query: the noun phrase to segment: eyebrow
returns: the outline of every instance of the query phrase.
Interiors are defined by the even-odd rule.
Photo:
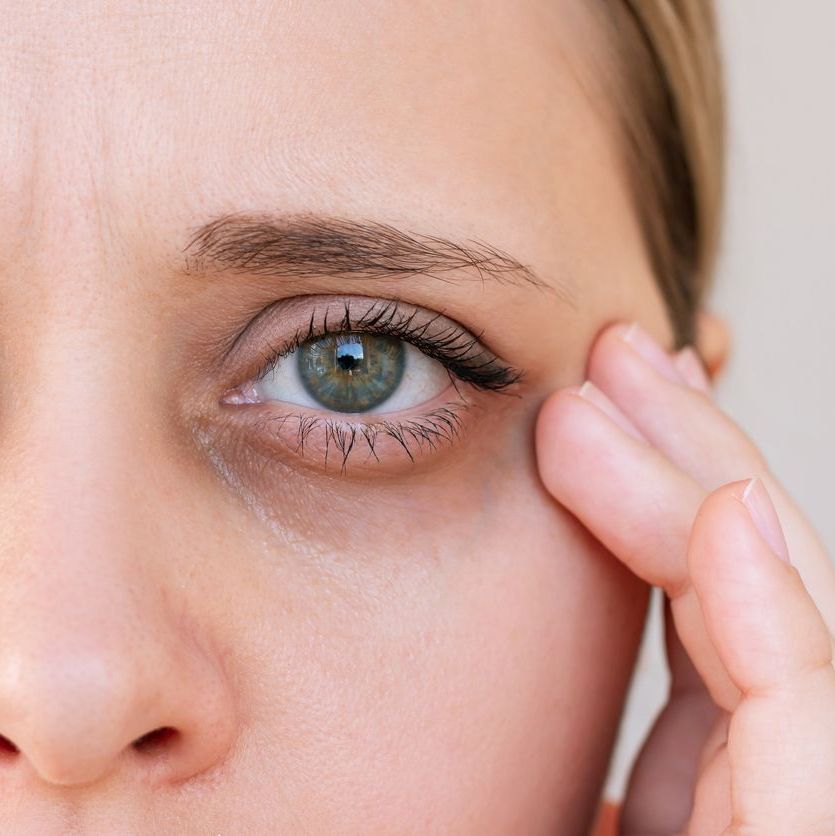
[[[464,281],[463,275],[445,275],[453,272],[466,271],[481,278],[560,294],[572,304],[572,294],[565,284],[544,281],[529,267],[499,248],[473,238],[463,243],[433,235],[412,233],[380,221],[339,217],[309,213],[283,214],[237,212],[224,214],[195,228],[183,249],[185,274],[204,274],[218,270],[261,276],[279,276],[288,278],[353,277],[368,279],[418,275],[427,275],[446,281]]]

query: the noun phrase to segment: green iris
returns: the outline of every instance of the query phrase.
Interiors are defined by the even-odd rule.
[[[401,381],[405,365],[405,347],[403,341],[393,337],[364,333],[342,333],[329,335],[303,344],[297,349],[299,376],[308,394],[328,409],[340,412],[364,412],[382,403],[395,392]]]

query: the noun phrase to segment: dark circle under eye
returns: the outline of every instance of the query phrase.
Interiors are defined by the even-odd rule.
[[[406,352],[403,341],[390,336],[360,333],[342,333],[330,335],[304,343],[297,349],[299,377],[309,395],[329,410],[343,412],[364,412],[382,404],[397,390],[403,376]]]

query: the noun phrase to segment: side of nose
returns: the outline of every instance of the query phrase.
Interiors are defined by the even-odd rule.
[[[236,726],[232,693],[224,665],[195,603],[199,583],[193,583],[196,558],[178,537],[178,514],[171,484],[159,490],[160,476],[150,470],[148,448],[136,443],[138,429],[122,416],[104,416],[113,398],[88,399],[95,408],[66,411],[59,420],[45,404],[30,404],[29,414],[9,428],[0,461],[0,770],[27,770],[32,779],[59,785],[91,784],[118,772],[154,782],[183,781],[221,762],[232,745]]]

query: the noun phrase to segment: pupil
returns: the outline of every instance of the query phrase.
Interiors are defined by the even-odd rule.
[[[357,342],[339,344],[336,349],[336,360],[338,367],[344,371],[351,371],[361,364],[363,357],[363,347],[361,343]]]

